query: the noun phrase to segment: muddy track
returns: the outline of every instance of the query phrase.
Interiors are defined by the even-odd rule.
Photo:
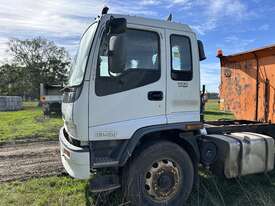
[[[15,180],[24,180],[35,177],[39,177],[57,175],[65,174],[64,173],[59,154],[59,146],[57,141],[24,141],[19,143],[11,144],[11,143],[0,145],[0,183]]]

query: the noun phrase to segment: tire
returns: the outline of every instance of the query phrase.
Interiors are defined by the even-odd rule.
[[[128,164],[123,170],[122,183],[124,194],[126,198],[131,204],[133,206],[157,206],[161,205],[172,206],[183,206],[190,194],[192,190],[194,178],[194,169],[193,164],[188,154],[177,144],[166,141],[162,141],[148,146],[138,153]]]

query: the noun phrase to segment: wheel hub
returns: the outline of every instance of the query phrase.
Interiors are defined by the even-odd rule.
[[[174,181],[173,173],[172,173],[168,171],[161,171],[161,173],[158,178],[156,183],[160,191],[167,192],[169,192],[175,184],[175,179]]]
[[[145,191],[154,199],[160,201],[166,200],[170,199],[175,195],[179,188],[179,181],[180,177],[179,172],[177,165],[173,162],[169,160],[160,160],[162,161],[155,162],[147,173],[146,172]]]

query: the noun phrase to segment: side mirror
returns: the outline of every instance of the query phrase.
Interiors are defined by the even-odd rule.
[[[120,34],[126,32],[127,26],[127,20],[124,18],[115,18],[111,17],[108,24],[109,29],[109,33],[112,35]]]
[[[125,33],[121,33],[123,34],[114,35],[110,37],[109,44],[108,61],[109,73],[113,74],[115,74],[111,76],[114,76],[121,74],[124,71],[126,63],[126,57],[127,53],[126,48],[125,42],[126,44],[126,37]]]
[[[201,40],[196,41],[198,42],[199,56],[200,61],[202,61],[206,59],[205,53],[204,50],[204,46]]]

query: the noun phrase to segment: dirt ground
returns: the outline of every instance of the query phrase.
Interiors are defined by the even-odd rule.
[[[0,183],[15,180],[24,180],[35,177],[58,175],[64,174],[64,170],[61,164],[58,141],[40,141],[24,140],[26,141],[13,142],[7,143],[0,145]]]

